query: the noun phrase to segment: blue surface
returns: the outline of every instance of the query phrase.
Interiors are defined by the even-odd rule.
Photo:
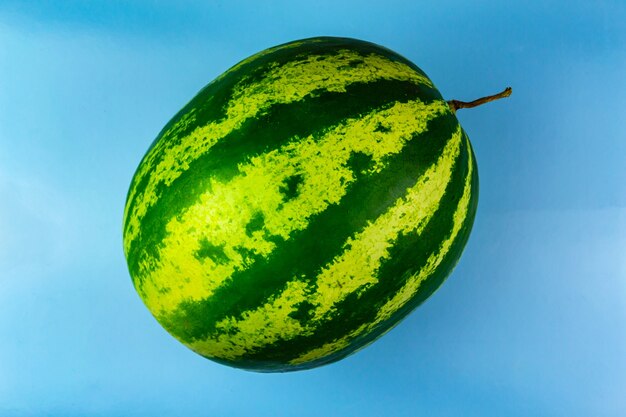
[[[626,416],[626,117],[626,4],[623,0],[498,2],[331,1],[302,2],[214,1],[1,1],[0,10],[0,416],[385,416]],[[373,41],[401,53],[426,71],[446,97],[469,100],[513,86],[513,97],[477,109],[460,111],[458,116],[476,148],[482,191],[474,230],[459,266],[440,290],[401,325],[368,348],[336,364],[305,372],[273,375],[256,374],[219,366],[190,352],[163,331],[134,294],[121,246],[121,219],[127,188],[136,166],[159,129],[203,86],[239,60],[274,44],[317,35],[349,36]]]

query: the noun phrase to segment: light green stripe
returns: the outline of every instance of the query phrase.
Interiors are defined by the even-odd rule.
[[[200,196],[198,202],[166,225],[167,236],[159,247],[159,255],[146,270],[150,271],[139,290],[144,301],[154,314],[164,314],[175,310],[181,302],[206,300],[218,288],[225,283],[234,272],[252,267],[253,256],[269,256],[276,246],[276,236],[286,241],[294,231],[306,229],[312,216],[322,212],[331,204],[338,204],[356,178],[349,166],[351,156],[358,152],[372,157],[371,173],[379,172],[384,166],[386,157],[401,152],[407,141],[426,130],[428,121],[448,112],[447,104],[442,100],[426,104],[416,100],[405,103],[395,103],[386,109],[374,111],[357,119],[348,119],[343,124],[331,128],[320,137],[311,136],[294,140],[278,149],[253,158],[247,164],[239,166],[240,175],[225,183],[213,180],[209,191]],[[222,249],[227,261],[195,257],[203,241]],[[286,180],[295,175],[302,177],[297,196],[286,202],[281,190]],[[258,217],[264,218],[264,227],[251,233],[247,226]],[[388,127],[381,131],[377,129],[381,123]],[[181,280],[181,274],[188,279]]]
[[[402,288],[386,303],[382,307],[373,321],[363,325],[341,338],[310,351],[291,361],[292,364],[299,364],[318,359],[347,347],[353,339],[372,330],[377,326],[389,318],[415,296],[421,285],[442,263],[459,233],[466,219],[469,209],[471,197],[471,183],[473,172],[473,160],[468,141],[466,139],[468,152],[468,172],[465,179],[464,190],[453,216],[453,227],[450,235],[442,243],[437,251],[431,254],[426,263],[417,273],[410,277]]]
[[[320,322],[328,318],[334,306],[350,294],[376,284],[378,269],[388,256],[388,251],[400,234],[415,233],[420,234],[435,212],[451,178],[453,166],[459,154],[462,135],[460,127],[448,142],[442,154],[434,165],[428,168],[412,188],[388,210],[365,228],[346,242],[344,251],[325,267],[317,278],[317,291],[308,295],[306,284],[295,277],[280,294],[256,310],[244,313],[242,318],[229,317],[216,325],[219,334],[190,344],[192,349],[202,354],[229,359],[233,359],[272,343],[314,333]],[[290,316],[304,300],[314,305],[313,316],[306,326]]]
[[[159,199],[156,191],[160,183],[168,186],[188,168],[191,162],[208,152],[210,148],[231,132],[240,128],[245,121],[261,114],[276,104],[294,103],[322,91],[335,92],[345,92],[348,86],[355,83],[368,83],[380,80],[400,80],[433,87],[429,79],[403,63],[390,60],[380,55],[374,54],[363,56],[354,51],[342,50],[337,54],[322,56],[317,55],[300,57],[281,66],[275,66],[268,71],[260,81],[250,83],[244,78],[234,88],[232,98],[227,105],[225,118],[197,128],[179,141],[160,140],[148,153],[139,168],[130,189],[125,210],[126,227],[124,243],[126,254],[139,233],[142,218],[146,213]],[[171,133],[181,131],[181,124],[186,125],[194,122],[195,116],[191,113],[182,117],[180,121],[170,129]],[[137,185],[147,175],[149,179],[144,190],[139,192]],[[133,208],[127,205],[134,201]]]

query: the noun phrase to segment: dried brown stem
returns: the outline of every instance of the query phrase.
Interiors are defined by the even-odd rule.
[[[510,96],[512,92],[512,87],[508,87],[501,92],[497,94],[488,96],[469,102],[465,102],[457,100],[453,100],[447,101],[448,105],[454,114],[458,109],[467,108],[471,108],[479,106],[486,103]]]

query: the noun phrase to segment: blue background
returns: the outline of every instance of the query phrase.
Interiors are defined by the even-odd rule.
[[[1,0],[0,5],[0,416],[509,416],[626,416],[626,28],[626,4],[623,0],[569,1],[317,1],[44,1]],[[250,373],[218,365],[197,356],[168,336],[150,315],[132,288],[122,251],[121,222],[127,188],[140,159],[162,126],[203,86],[239,60],[277,43],[319,35],[347,36],[369,40],[401,53],[426,71],[446,98],[469,100],[513,86],[513,97],[458,114],[475,147],[481,179],[481,196],[474,231],[458,267],[441,289],[397,328],[366,349],[338,363],[310,371],[270,375]]]

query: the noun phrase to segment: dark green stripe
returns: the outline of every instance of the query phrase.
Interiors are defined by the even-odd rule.
[[[312,282],[323,266],[330,262],[341,251],[346,239],[364,228],[369,222],[373,221],[395,203],[440,156],[447,140],[456,130],[458,123],[453,115],[445,115],[428,122],[428,131],[409,141],[401,153],[389,156],[386,167],[378,174],[358,178],[349,188],[339,204],[330,206],[323,212],[311,219],[307,229],[293,233],[288,241],[279,243],[269,259],[258,258],[251,269],[235,273],[229,283],[219,288],[212,297],[204,301],[183,303],[173,314],[158,318],[165,328],[182,340],[188,342],[205,338],[214,331],[215,322],[227,317],[240,317],[243,312],[257,308],[282,289],[289,280],[296,276]],[[358,165],[368,162],[356,153],[353,163]]]
[[[230,361],[217,358],[209,358],[219,362],[241,368],[265,371],[279,371],[305,369],[336,361],[348,355],[357,349],[373,341],[397,323],[431,295],[443,282],[455,266],[468,239],[475,215],[478,198],[478,179],[475,162],[472,181],[472,193],[467,217],[460,231],[441,264],[429,278],[423,282],[417,294],[403,307],[372,331],[353,340],[348,347],[323,358],[296,366],[290,365],[289,361],[313,349],[343,337],[363,324],[373,322],[380,308],[402,288],[408,278],[423,267],[432,253],[437,252],[442,242],[446,240],[452,232],[453,216],[462,194],[468,169],[468,153],[472,150],[464,143],[460,156],[456,159],[451,182],[449,183],[438,210],[424,229],[421,235],[412,234],[400,236],[391,250],[389,258],[380,268],[378,284],[359,295],[351,294],[335,306],[337,314],[330,320],[317,327],[315,334],[278,342],[258,350],[234,361]]]
[[[166,235],[165,225],[168,221],[181,213],[188,207],[196,203],[198,196],[209,190],[210,177],[225,182],[238,174],[238,165],[257,155],[279,148],[295,136],[304,137],[339,124],[349,118],[357,117],[394,102],[406,102],[419,98],[428,103],[442,98],[436,89],[429,90],[408,82],[382,80],[368,84],[358,83],[350,86],[347,91],[338,93],[324,92],[296,103],[277,105],[270,108],[267,114],[255,119],[250,119],[239,129],[231,133],[212,147],[210,151],[190,163],[189,168],[184,172],[168,187],[160,183],[156,190],[158,198],[157,203],[150,207],[141,221],[141,231],[130,246],[127,258],[135,286],[140,287],[140,280],[150,271],[142,271],[139,266],[144,259],[154,258],[158,259],[158,246]],[[142,192],[145,184],[142,180],[137,189],[136,199]],[[135,201],[130,202],[130,214]]]

